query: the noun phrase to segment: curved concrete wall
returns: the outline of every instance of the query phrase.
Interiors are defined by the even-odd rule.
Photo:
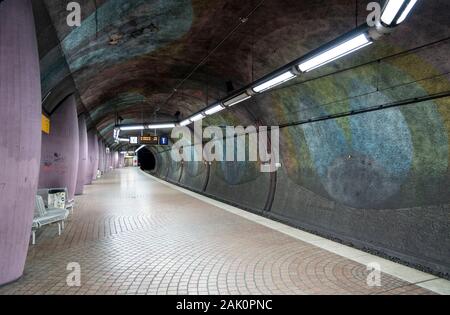
[[[99,155],[98,144],[98,136],[95,130],[90,130],[87,135],[88,143],[88,165],[86,173],[86,178],[85,183],[88,185],[92,184],[92,181],[95,179],[97,170],[98,170],[98,159]]]
[[[84,115],[81,115],[78,120],[79,134],[79,159],[76,190],[76,195],[82,195],[84,192],[84,186],[86,182],[86,174],[88,166],[88,147],[87,132],[86,119]]]
[[[441,107],[426,103],[411,105],[402,109],[387,110],[336,120],[316,123],[312,126],[290,127],[285,132],[281,148],[284,167],[278,172],[277,189],[271,214],[276,218],[328,237],[337,238],[360,248],[367,248],[418,266],[422,266],[444,274],[450,274],[450,247],[443,244],[450,244],[450,205],[450,180],[448,169],[447,131],[435,125],[441,123],[439,118],[416,119],[438,114],[439,107],[445,113],[445,103],[450,103],[448,98]],[[339,126],[350,125],[351,142],[339,137]],[[291,142],[304,141],[303,149],[293,153]],[[294,160],[303,162],[295,165]]]
[[[55,112],[51,117],[51,130],[49,135],[43,134],[42,139],[41,162],[39,181],[39,188],[54,188],[67,187],[70,200],[74,197],[76,188],[78,171],[79,157],[79,134],[77,112],[75,97],[71,95],[61,103]]]
[[[450,275],[450,218],[450,170],[449,166],[450,96],[431,101],[420,102],[406,106],[297,126],[286,127],[281,130],[280,149],[282,166],[276,174],[259,173],[259,163],[237,162],[213,162],[210,168],[209,179],[205,194],[263,215],[342,242],[446,277]],[[174,163],[169,152],[157,154],[157,176],[198,192],[202,176],[201,166],[197,162]],[[283,95],[268,95],[259,108],[273,108],[270,104],[289,107],[291,103],[305,98],[307,91],[296,87],[282,90]],[[359,108],[384,102],[385,98],[380,95],[369,100],[363,98],[352,106]],[[321,115],[312,104],[310,109],[301,113],[307,117]],[[342,76],[339,80],[339,89],[346,89]],[[417,91],[413,89],[407,93],[414,95]],[[182,171],[181,182],[176,181]],[[450,85],[442,80],[441,86]],[[266,113],[269,118],[274,114]]]
[[[180,182],[181,185],[195,191],[202,192],[204,191],[205,183],[206,185],[208,166],[203,162],[185,162],[183,166],[183,171],[182,176]]]
[[[263,212],[268,197],[270,184],[270,175],[266,173],[259,173],[259,164],[255,162],[213,162],[211,166],[211,172],[209,182],[206,193],[228,202],[234,205],[238,205],[255,212]]]
[[[2,159],[0,169],[0,285],[10,282],[19,278],[23,272],[29,243],[35,196],[38,182],[41,144],[41,95],[39,61],[31,3],[29,0],[5,0],[0,3],[0,152]]]

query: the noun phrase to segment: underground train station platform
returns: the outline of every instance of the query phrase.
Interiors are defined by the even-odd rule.
[[[76,198],[77,210],[67,223],[65,233],[58,238],[56,229],[48,229],[37,236],[37,245],[29,250],[24,277],[13,284],[0,289],[0,294],[85,294],[218,295],[340,294],[428,294],[449,293],[450,285],[448,281],[386,260],[258,216],[160,181],[136,168],[128,168],[115,171],[88,188],[85,195]],[[368,262],[379,263],[385,271],[381,276],[381,286],[369,288],[366,281],[368,273],[366,266]],[[82,268],[81,287],[69,288],[66,283],[67,273],[66,266],[72,262],[79,263]]]
[[[450,295],[450,8],[448,0],[189,0],[0,0],[0,297],[35,296],[76,296],[146,295],[146,299],[173,298],[171,309],[209,311],[223,301],[226,309],[278,310],[283,297],[297,304],[297,295],[434,295]],[[230,297],[210,304],[205,302],[218,297]]]

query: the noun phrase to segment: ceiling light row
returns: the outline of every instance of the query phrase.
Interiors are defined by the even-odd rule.
[[[219,113],[225,109],[236,105],[249,99],[254,95],[266,92],[297,77],[303,73],[309,72],[339,59],[370,45],[374,42],[375,37],[371,35],[370,28],[366,25],[364,25],[303,57],[258,81],[246,88],[228,98],[209,107],[178,123],[161,124],[157,124],[146,126],[141,125],[120,127],[122,131],[132,130],[157,129],[170,129],[176,126],[187,126],[206,117]],[[381,17],[382,27],[387,28],[392,28],[403,22],[410,13],[419,0],[388,0],[385,4]]]

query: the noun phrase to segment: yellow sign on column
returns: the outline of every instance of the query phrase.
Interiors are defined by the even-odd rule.
[[[50,119],[46,116],[43,114],[42,115],[42,132],[47,133],[45,134],[50,134]]]

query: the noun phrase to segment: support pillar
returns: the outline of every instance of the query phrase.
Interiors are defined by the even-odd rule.
[[[84,193],[84,189],[86,173],[88,165],[88,148],[87,133],[86,118],[84,114],[79,116],[78,120],[79,136],[79,153],[78,170],[76,188],[75,195],[81,195]]]
[[[93,129],[88,132],[88,166],[86,174],[86,182],[84,182],[88,185],[92,184],[92,182],[96,176],[98,168],[98,137],[95,129]]]
[[[103,145],[103,140],[99,139],[98,143],[99,153],[99,164],[98,168],[103,174],[105,169],[104,165],[105,161],[104,160],[103,149],[104,143]]]
[[[1,159],[0,172],[0,285],[11,282],[22,276],[30,239],[36,192],[38,183],[41,143],[41,96],[39,58],[31,0],[5,0],[0,3],[0,155]]]
[[[77,112],[76,98],[72,95],[64,100],[50,118],[51,122],[51,127],[50,134],[43,134],[42,143],[41,163],[39,181],[39,188],[67,188],[69,193],[69,200],[74,198],[77,180],[79,156],[79,134]]]

